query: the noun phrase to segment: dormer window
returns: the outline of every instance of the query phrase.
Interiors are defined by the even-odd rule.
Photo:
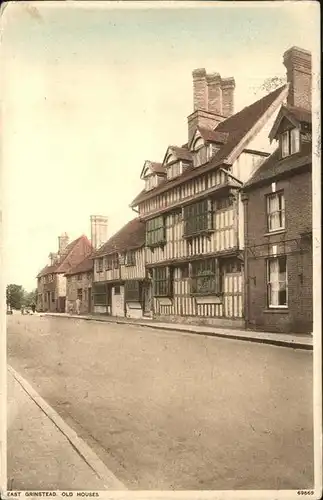
[[[146,178],[146,190],[150,190],[157,186],[157,180],[156,175],[151,175]]]
[[[169,179],[177,177],[182,174],[182,162],[180,161],[175,161],[175,162],[167,166],[167,178]]]
[[[281,154],[282,158],[284,158],[291,155],[296,153],[299,152],[300,148],[300,132],[298,128],[293,128],[282,133],[280,141],[281,143]]]

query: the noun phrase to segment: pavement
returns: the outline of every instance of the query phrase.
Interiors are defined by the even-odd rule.
[[[8,317],[8,362],[37,392],[40,396],[129,490],[300,490],[313,488],[314,465],[313,406],[313,352],[304,350],[280,348],[276,346],[167,330],[148,329],[139,325],[120,324],[52,317],[26,316]],[[64,464],[60,470],[56,459],[50,453],[48,444],[45,455],[54,465],[53,478],[44,467],[37,479],[45,477],[40,487],[51,486],[61,480],[65,488],[72,487]],[[37,477],[24,478],[22,450],[16,455],[12,449],[8,465],[8,477],[35,489]],[[33,468],[42,467],[27,446],[43,446],[34,444],[39,431],[35,423],[29,445],[25,446]],[[84,488],[79,475],[77,487]],[[35,455],[45,452],[36,448]],[[30,427],[29,418],[24,425]]]
[[[124,489],[102,463],[76,435],[74,431],[66,425],[58,415],[33,389],[28,382],[9,366],[8,373],[8,404],[7,409],[8,415],[7,444],[8,477],[7,484],[8,490],[91,490],[96,491]]]
[[[77,319],[133,325],[152,328],[161,330],[176,331],[188,333],[232,339],[252,342],[268,344],[297,349],[313,350],[313,336],[309,334],[277,333],[263,332],[246,330],[223,328],[219,328],[204,326],[168,323],[163,323],[152,319],[138,320],[132,320],[127,318],[98,315],[79,315],[64,313],[39,313],[40,316],[64,317]]]

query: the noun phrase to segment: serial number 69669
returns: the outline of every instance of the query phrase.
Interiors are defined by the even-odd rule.
[[[296,492],[298,493],[296,494],[301,495],[314,495],[314,491],[312,490],[300,490]]]

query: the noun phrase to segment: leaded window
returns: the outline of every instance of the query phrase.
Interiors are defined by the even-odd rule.
[[[213,228],[213,217],[212,204],[211,200],[203,200],[194,204],[184,207],[184,236],[188,236],[200,233],[200,232],[212,230]]]
[[[173,275],[172,270],[168,267],[158,267],[153,270],[153,284],[154,296],[159,297],[168,297],[172,296],[173,290]]]
[[[166,236],[165,220],[163,216],[159,216],[146,222],[146,246],[157,246],[165,242]]]
[[[140,282],[135,280],[125,281],[125,301],[128,302],[139,302],[141,298],[140,296],[141,294],[140,286]]]
[[[206,295],[220,293],[221,289],[220,276],[218,260],[214,258],[210,259],[205,259],[192,262],[191,267],[191,293],[199,295]]]

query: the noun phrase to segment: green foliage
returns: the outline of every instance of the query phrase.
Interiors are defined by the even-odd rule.
[[[7,306],[8,306],[12,309],[20,309],[23,304],[25,292],[22,286],[21,285],[13,284],[9,284],[6,289],[6,296]]]
[[[27,292],[25,293],[24,298],[24,305],[27,307],[31,307],[34,303],[36,306],[37,293],[37,289],[35,289],[32,291],[27,293]]]

